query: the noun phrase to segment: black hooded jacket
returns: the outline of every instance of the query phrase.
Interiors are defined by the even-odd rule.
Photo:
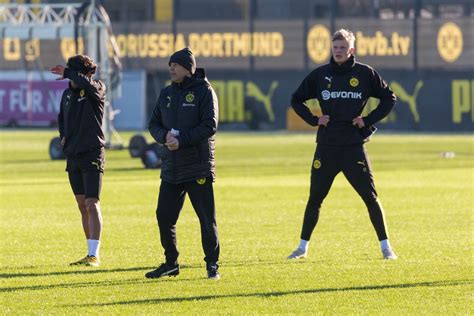
[[[364,143],[374,124],[384,118],[392,109],[396,101],[396,97],[387,85],[373,68],[367,65],[356,62],[353,55],[344,63],[340,66],[331,58],[330,63],[317,68],[308,75],[293,94],[291,100],[291,104],[296,113],[305,121],[312,126],[317,126],[319,118],[312,114],[304,102],[311,99],[318,99],[323,115],[329,115],[330,119],[327,126],[319,126],[317,136],[318,144],[341,146]],[[361,129],[352,124],[352,120],[361,114],[370,96],[380,99],[379,106],[362,119],[366,126]]]
[[[64,73],[64,77],[73,81],[79,88],[72,88],[71,84],[64,92],[62,96],[58,121],[60,138],[65,137],[65,143],[63,147],[63,151],[67,157],[73,157],[78,155],[104,146],[105,142],[104,134],[102,128],[102,122],[104,110],[105,98],[105,85],[100,81],[92,79],[72,69],[65,68]]]
[[[149,123],[149,132],[158,143],[165,144],[167,133],[172,129],[179,130],[179,146],[178,150],[171,151],[164,145],[162,156],[161,178],[167,182],[176,183],[181,183],[209,177],[215,178],[215,142],[214,135],[217,129],[218,121],[218,103],[216,94],[205,76],[204,69],[198,68],[192,77],[186,77],[182,83],[174,83],[162,89]]]

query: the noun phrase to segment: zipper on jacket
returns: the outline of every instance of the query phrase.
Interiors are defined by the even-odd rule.
[[[172,97],[171,101],[172,101],[171,106],[172,118],[173,126],[171,127],[177,129],[178,117],[179,102],[181,95],[180,91],[181,92],[179,87],[174,88],[178,91],[173,91]],[[170,152],[172,152],[173,166],[173,179],[176,183],[177,180],[176,173],[176,150],[174,150]],[[174,103],[173,100],[174,100],[176,101]]]

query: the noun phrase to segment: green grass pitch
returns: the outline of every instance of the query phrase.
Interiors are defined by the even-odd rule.
[[[1,278],[1,314],[260,314],[438,314],[472,314],[473,272],[473,193],[474,141],[471,135],[390,135],[379,133],[367,146],[372,163],[378,192],[385,209],[392,243],[400,259],[392,262],[382,260],[377,239],[362,201],[340,173],[321,210],[321,216],[310,245],[309,259],[291,262],[285,259],[298,243],[304,209],[309,189],[309,176],[315,144],[313,134],[283,133],[240,133],[220,132],[217,136],[217,179],[215,186],[218,224],[221,242],[221,281],[206,280],[197,218],[187,199],[177,225],[181,272],[180,277],[155,280],[144,279],[144,274],[163,260],[155,218],[155,210],[159,185],[159,170],[144,170],[139,159],[130,158],[127,150],[106,152],[106,168],[101,199],[104,223],[101,253],[102,264],[99,268],[69,267],[68,263],[83,256],[86,250],[79,214],[67,178],[64,161],[50,161],[47,150],[48,144],[55,132],[38,130],[22,131],[2,130],[0,134]],[[449,160],[439,155],[447,151],[455,152],[456,156]],[[132,133],[123,133],[126,145]]]

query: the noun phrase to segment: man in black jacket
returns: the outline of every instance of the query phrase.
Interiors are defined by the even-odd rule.
[[[318,126],[317,145],[312,165],[310,194],[305,211],[300,243],[296,250],[287,259],[306,258],[310,237],[318,221],[321,204],[328,193],[335,176],[341,171],[366,204],[370,218],[378,237],[384,259],[398,259],[389,242],[382,206],[378,198],[368,157],[363,144],[376,129],[373,125],[385,117],[392,109],[396,101],[396,97],[376,71],[369,66],[355,61],[354,52],[355,37],[352,32],[342,29],[332,35],[332,57],[329,63],[315,69],[306,77],[292,96],[291,104],[296,113],[306,122],[313,126]],[[319,117],[312,114],[303,102],[314,98],[318,99],[323,115]],[[370,96],[380,99],[379,106],[365,117],[360,116]]]
[[[75,265],[100,266],[99,254],[102,219],[99,199],[101,188],[104,163],[104,147],[105,141],[102,126],[105,98],[105,87],[101,81],[91,79],[97,67],[90,57],[83,55],[77,55],[68,59],[67,66],[58,65],[50,69],[52,73],[60,76],[56,80],[69,79],[69,88],[64,91],[61,101],[60,112],[58,116],[59,132],[64,152],[67,158],[66,171],[82,217],[82,224],[88,244],[88,254],[83,258],[70,264]]]
[[[146,278],[157,278],[165,276],[175,276],[179,274],[178,253],[176,238],[176,224],[187,193],[200,222],[202,243],[204,252],[208,279],[220,279],[218,270],[219,246],[213,188],[213,182],[215,178],[214,143],[214,135],[217,129],[218,119],[218,104],[216,95],[205,76],[204,69],[197,68],[193,52],[187,47],[171,55],[169,62],[169,71],[172,84],[164,88],[161,92],[149,123],[149,130],[154,139],[159,143],[164,144],[162,157],[161,182],[156,213],[160,233],[161,243],[165,251],[166,261],[155,270],[146,273]]]

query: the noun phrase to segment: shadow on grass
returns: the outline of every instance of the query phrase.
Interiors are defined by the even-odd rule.
[[[156,266],[136,267],[124,268],[106,269],[77,266],[73,266],[70,271],[37,272],[25,273],[1,273],[0,278],[11,278],[32,277],[72,275],[77,274],[94,274],[111,273],[122,272],[139,271],[156,269],[158,267]],[[241,261],[237,262],[226,262],[220,266],[223,267],[230,267],[251,266],[268,265],[293,264],[304,263],[304,261],[295,262],[288,261],[257,260],[253,262],[245,262]],[[200,264],[181,264],[180,269],[205,269],[205,263]],[[28,266],[28,268],[33,268],[33,266]],[[22,267],[18,267],[20,270]]]
[[[64,288],[88,288],[113,286],[117,286],[139,284],[144,284],[153,282],[157,283],[157,280],[151,280],[147,279],[143,276],[142,278],[136,278],[127,280],[107,281],[94,282],[88,281],[89,282],[66,283],[55,284],[39,285],[24,286],[16,287],[6,287],[0,288],[0,293],[6,292],[27,291],[46,290]],[[202,278],[163,278],[159,280],[160,283],[167,282],[178,282],[195,281],[200,279],[205,280],[204,274]]]
[[[9,278],[26,277],[49,276],[62,275],[85,274],[113,273],[118,272],[140,271],[142,270],[153,269],[153,267],[136,267],[128,268],[106,269],[98,269],[90,267],[84,267],[71,267],[71,271],[62,271],[50,272],[34,273],[36,272],[28,273],[4,273],[0,274],[0,278]],[[78,270],[83,269],[85,270]]]
[[[92,304],[70,305],[69,306],[81,307],[125,305],[134,304],[156,304],[170,302],[201,301],[219,299],[235,298],[254,297],[258,298],[277,297],[288,295],[309,294],[326,293],[330,292],[349,291],[366,291],[375,290],[398,289],[425,287],[442,287],[466,285],[470,285],[474,284],[474,280],[444,280],[440,281],[396,284],[382,285],[375,285],[347,287],[310,289],[289,291],[262,292],[258,293],[243,293],[220,295],[208,295],[184,297],[171,297],[150,299],[123,301],[114,302],[99,304]]]

